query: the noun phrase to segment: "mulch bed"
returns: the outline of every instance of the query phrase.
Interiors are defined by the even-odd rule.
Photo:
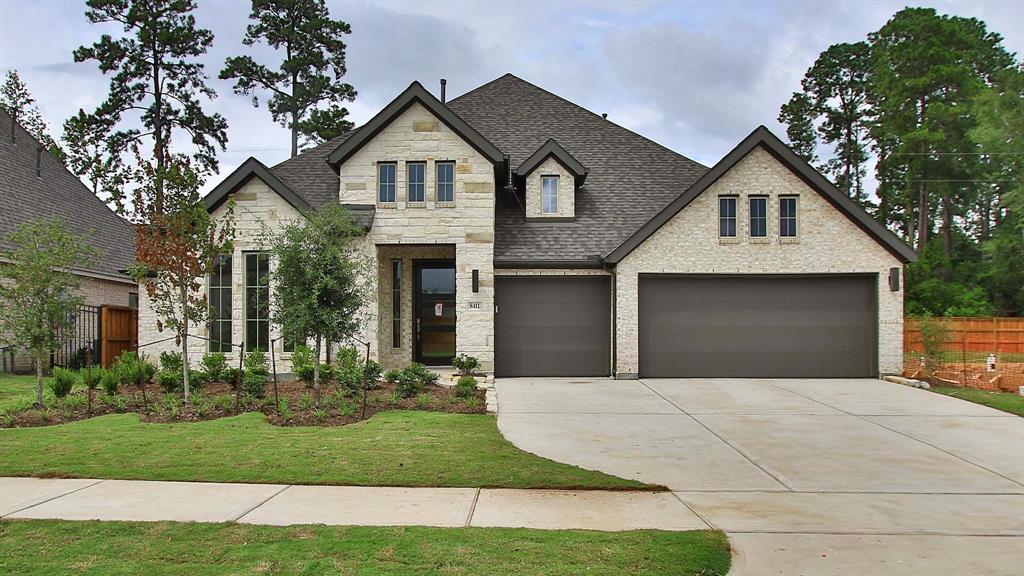
[[[91,415],[88,410],[86,390],[77,390],[68,399],[51,401],[44,410],[32,409],[11,414],[0,419],[0,428],[50,426],[109,414],[138,413],[144,421],[157,423],[196,422],[221,418],[248,412],[263,412],[270,423],[281,426],[341,426],[361,421],[379,412],[390,410],[413,410],[467,414],[486,413],[485,391],[478,389],[472,398],[458,398],[451,387],[426,386],[418,396],[400,399],[394,391],[394,386],[383,382],[366,394],[365,418],[362,393],[342,394],[337,386],[322,384],[320,410],[313,406],[314,391],[299,381],[278,383],[277,397],[287,404],[287,412],[278,413],[273,384],[267,384],[266,398],[258,399],[236,395],[233,386],[223,383],[205,384],[188,404],[183,403],[181,392],[166,394],[156,385],[147,386],[145,404],[141,391],[132,388],[111,398],[99,390],[94,393]]]

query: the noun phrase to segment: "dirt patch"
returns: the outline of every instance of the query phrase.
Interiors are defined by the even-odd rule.
[[[139,414],[144,421],[157,423],[196,422],[221,418],[248,412],[262,412],[272,424],[283,426],[341,426],[361,421],[379,412],[390,410],[414,410],[468,414],[486,413],[485,391],[477,389],[474,396],[466,398],[457,397],[453,389],[437,385],[427,386],[416,396],[404,399],[396,393],[393,385],[382,383],[366,393],[365,402],[362,393],[342,390],[335,386],[326,386],[321,389],[319,408],[316,404],[314,390],[301,382],[278,383],[276,395],[273,384],[268,384],[265,397],[260,399],[237,394],[233,386],[223,383],[208,384],[193,392],[189,402],[185,404],[181,393],[166,393],[154,386],[149,386],[144,397],[142,390],[131,390],[111,396],[100,391],[94,392],[91,412],[88,406],[87,391],[77,391],[65,399],[53,400],[43,409],[29,409],[0,416],[0,428],[33,427],[55,425],[108,414],[129,413]]]

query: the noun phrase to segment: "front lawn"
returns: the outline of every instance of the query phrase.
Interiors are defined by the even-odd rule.
[[[547,488],[650,489],[649,485],[554,462],[520,450],[500,436],[494,416],[393,410],[379,413],[368,420],[342,427],[282,427],[269,424],[263,414],[251,413],[204,422],[159,424],[141,422],[136,414],[110,415],[54,426],[0,430],[0,476],[17,476],[340,485]]]
[[[0,409],[24,400],[32,401],[35,399],[36,379],[36,375],[17,375],[6,373],[0,373]],[[48,378],[44,378],[44,390],[48,393],[46,386]]]
[[[274,527],[225,524],[28,521],[4,521],[0,523],[0,573],[25,575],[78,574],[154,575],[159,574],[219,575],[224,574],[350,574],[410,576],[430,575],[505,576],[549,574],[564,576],[632,575],[723,576],[729,570],[730,554],[725,534],[715,531],[670,532],[654,531],[607,532],[480,528],[402,528],[302,526]]]
[[[1009,413],[1024,417],[1024,396],[1010,392],[998,392],[982,390],[966,387],[944,387],[932,386],[931,391],[991,407]]]

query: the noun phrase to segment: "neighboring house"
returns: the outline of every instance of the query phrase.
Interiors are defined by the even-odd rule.
[[[123,272],[131,265],[134,255],[132,230],[127,222],[115,214],[73,174],[5,111],[0,110],[0,244],[0,265],[6,265],[2,252],[9,248],[3,241],[17,225],[39,219],[61,218],[72,232],[81,236],[89,235],[91,244],[98,254],[95,261],[72,271],[80,278],[80,293],[87,306],[100,307],[104,305],[126,307],[138,305],[138,285]],[[18,370],[29,369],[28,360],[19,358],[16,365]]]
[[[367,230],[364,249],[376,263],[375,294],[365,332],[372,354],[388,369],[414,362],[446,365],[457,352],[473,355],[499,376],[718,376],[867,377],[902,369],[903,265],[916,257],[911,250],[761,126],[710,169],[512,75],[506,75],[446,103],[415,82],[363,127],[270,168],[251,158],[206,196],[205,205],[217,216],[228,198],[235,198],[238,240],[228,268],[210,280],[212,300],[225,303],[209,331],[263,349],[278,332],[253,303],[267,298],[266,274],[270,266],[255,237],[262,222],[272,227],[334,201],[350,207]],[[155,322],[143,305],[142,341],[156,340]],[[275,352],[285,366],[289,355],[277,346]]]

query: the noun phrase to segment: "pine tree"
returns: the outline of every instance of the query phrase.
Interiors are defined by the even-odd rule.
[[[0,108],[9,114],[26,130],[48,150],[57,160],[63,160],[64,156],[63,152],[49,133],[48,127],[28,89],[27,85],[20,77],[16,70],[9,70],[5,76],[4,82],[0,89]]]
[[[253,22],[247,28],[243,42],[247,47],[261,41],[284,53],[284,58],[276,69],[261,65],[248,55],[228,58],[219,76],[223,80],[236,80],[234,91],[241,95],[251,96],[254,107],[259,107],[259,92],[270,93],[266,104],[274,120],[291,131],[291,156],[298,155],[299,137],[303,136],[309,145],[349,132],[353,125],[346,119],[348,112],[343,103],[354,99],[357,93],[352,86],[341,81],[346,72],[345,55],[346,46],[341,37],[352,32],[348,23],[331,18],[323,0],[253,0],[250,18]]]

